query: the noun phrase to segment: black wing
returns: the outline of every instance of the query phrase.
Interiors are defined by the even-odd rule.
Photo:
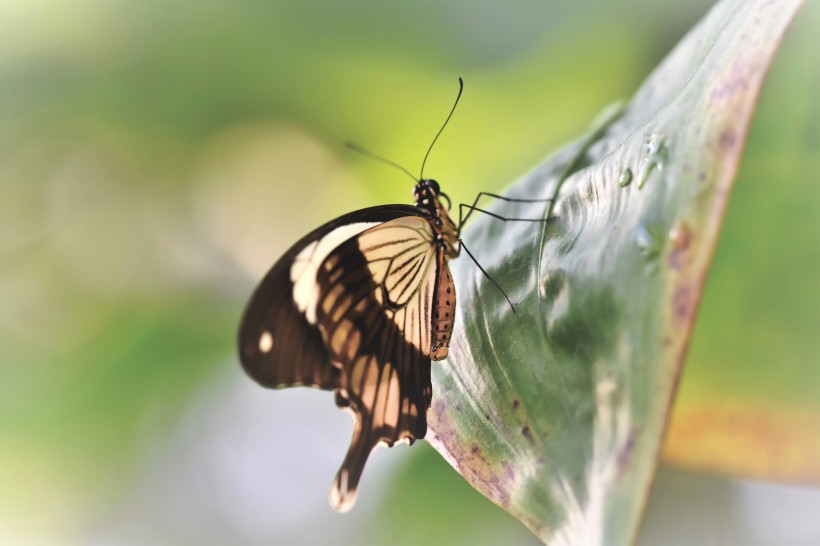
[[[301,385],[332,389],[340,387],[340,369],[332,365],[322,336],[314,321],[310,322],[304,311],[298,306],[294,296],[297,282],[302,297],[318,297],[319,286],[303,270],[300,278],[294,278],[299,271],[297,260],[303,262],[310,254],[315,258],[318,252],[328,252],[348,238],[365,229],[402,216],[420,214],[416,207],[401,205],[387,205],[363,209],[343,216],[318,228],[304,237],[282,256],[260,283],[249,301],[240,326],[238,339],[240,360],[249,376],[264,386],[275,388]]]

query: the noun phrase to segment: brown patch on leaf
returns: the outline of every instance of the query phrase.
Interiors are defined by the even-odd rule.
[[[433,404],[433,410],[440,421],[441,421],[444,416],[446,412],[447,407],[446,403],[443,398],[436,398]]]
[[[502,461],[502,467],[504,471],[504,476],[510,483],[514,483],[516,480],[516,475],[515,466],[511,462],[507,461]]]
[[[623,474],[626,468],[629,464],[632,458],[632,454],[636,443],[636,439],[638,432],[635,428],[631,429],[628,437],[625,443],[621,447],[618,452],[617,460],[618,462],[618,466],[622,474]]]
[[[503,507],[508,507],[510,503],[511,479],[515,478],[515,471],[512,464],[489,459],[477,441],[464,443],[454,428],[451,417],[455,415],[448,412],[454,409],[441,398],[433,400],[431,408],[431,420],[436,423],[435,430],[428,429],[427,439],[439,444],[447,446],[445,457],[456,470],[471,484],[493,501]]]
[[[687,321],[690,316],[694,302],[692,301],[692,297],[690,287],[684,285],[677,288],[673,294],[671,305],[674,318],[679,321]]]
[[[725,129],[720,135],[719,140],[719,144],[722,149],[726,150],[730,150],[736,147],[738,140],[738,138],[734,131],[730,129]]]
[[[530,425],[525,425],[521,430],[522,435],[529,441],[527,442],[533,443],[534,441],[531,430],[529,426]]]
[[[685,264],[686,255],[692,241],[692,231],[686,223],[681,223],[670,232],[671,248],[667,260],[668,265],[671,269],[680,270]]]

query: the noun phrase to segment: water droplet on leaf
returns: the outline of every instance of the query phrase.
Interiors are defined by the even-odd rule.
[[[637,185],[639,189],[645,185],[651,174],[654,170],[661,171],[667,159],[667,152],[665,144],[666,140],[662,135],[652,134],[647,139],[645,146],[646,156],[644,159],[637,177]]]
[[[627,168],[623,172],[620,177],[618,182],[620,187],[624,187],[630,184],[633,177],[633,173],[632,173],[631,169]]]
[[[654,260],[660,255],[662,248],[662,240],[658,236],[656,228],[645,224],[638,225],[636,237],[636,242],[638,247],[645,259],[650,260]]]

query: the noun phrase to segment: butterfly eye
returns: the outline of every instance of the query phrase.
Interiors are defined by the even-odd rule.
[[[425,181],[427,187],[429,187],[437,196],[440,192],[440,188],[439,183],[434,180],[430,179]]]

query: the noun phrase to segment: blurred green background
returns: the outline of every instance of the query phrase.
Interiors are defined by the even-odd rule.
[[[0,4],[0,529],[0,544],[459,544],[538,543],[529,531],[471,489],[426,443],[374,453],[352,514],[337,516],[326,503],[326,492],[349,442],[350,422],[325,392],[265,392],[241,374],[233,341],[244,302],[269,265],[301,234],[344,211],[388,202],[409,203],[411,184],[404,175],[343,149],[348,138],[415,170],[455,96],[459,74],[467,84],[460,108],[426,167],[456,201],[468,201],[479,191],[498,191],[583,130],[604,105],[630,94],[712,3],[638,0],[467,2],[166,1],[88,0],[6,0]],[[809,3],[787,36],[762,96],[709,280],[665,455],[678,465],[798,483],[820,484],[820,274],[820,101],[820,68],[815,51],[820,5]],[[766,537],[816,540],[820,532],[800,515],[820,498],[818,491],[666,471],[655,485],[642,542],[672,544],[670,537],[694,532],[668,515],[686,513],[691,521],[722,520],[703,532],[766,542]]]

